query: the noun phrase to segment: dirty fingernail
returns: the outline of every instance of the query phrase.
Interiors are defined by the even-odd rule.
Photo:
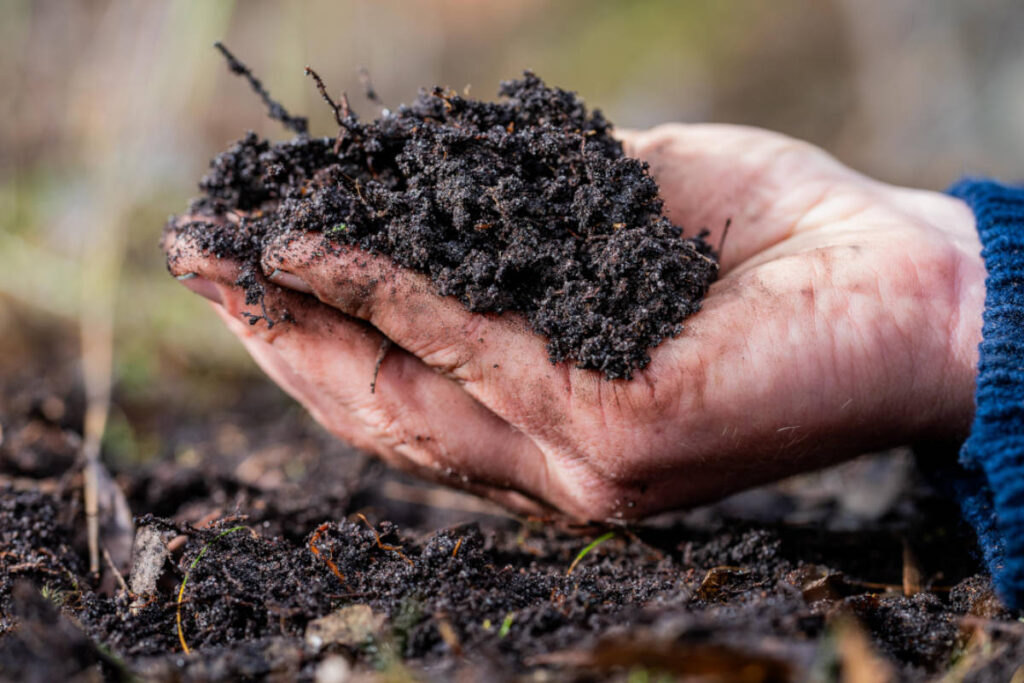
[[[180,281],[186,281],[198,277],[198,273],[186,273],[181,275],[176,276],[176,279]]]
[[[276,268],[268,277],[269,280],[283,287],[306,293],[311,293],[312,289],[307,283],[297,276],[291,273]]]
[[[179,278],[185,286],[193,292],[215,303],[220,304],[224,303],[219,289],[213,282],[197,276],[185,279]]]

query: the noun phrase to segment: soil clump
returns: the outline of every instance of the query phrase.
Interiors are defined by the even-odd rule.
[[[183,232],[210,253],[239,261],[244,267],[238,284],[246,288],[250,304],[261,301],[263,280],[259,264],[261,253],[297,234],[322,233],[325,245],[351,245],[388,256],[397,264],[428,275],[441,295],[453,296],[471,311],[485,313],[520,312],[547,341],[551,362],[572,361],[579,367],[601,371],[608,379],[627,378],[649,363],[649,350],[682,330],[683,320],[697,310],[718,269],[716,255],[702,237],[688,237],[664,216],[659,190],[644,163],[626,156],[600,111],[588,111],[577,94],[547,86],[532,73],[500,85],[501,102],[482,102],[441,87],[422,90],[414,102],[367,122],[358,119],[345,98],[335,103],[316,74],[307,69],[335,114],[337,137],[309,137],[305,119],[292,116],[272,98],[244,65],[223,49],[232,71],[247,78],[275,118],[297,133],[293,139],[274,143],[250,133],[215,158],[186,214],[170,221],[167,228]],[[275,324],[265,315],[250,319]]]

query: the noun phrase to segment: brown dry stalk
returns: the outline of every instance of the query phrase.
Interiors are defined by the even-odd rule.
[[[192,653],[187,643],[182,622],[182,607],[185,589],[192,571],[193,571],[212,544],[227,535],[248,528],[244,526],[236,526],[221,532],[203,546],[186,571],[179,589],[176,604],[176,620],[177,632],[183,652],[187,655]]]
[[[357,513],[356,516],[360,518],[372,532],[376,540],[376,544],[380,549],[393,552],[397,554],[406,562],[411,566],[415,566],[412,560],[410,559],[402,552],[400,547],[383,544],[378,533],[373,526],[362,513]]]
[[[456,657],[462,656],[463,650],[457,634],[446,614],[442,613],[436,613],[435,617],[439,634],[444,642]]]
[[[325,530],[329,527],[329,523],[324,523],[316,529],[310,540],[309,545],[310,551],[317,557],[323,560],[343,585],[348,587],[344,576],[340,571],[332,559],[323,554],[316,546],[316,542]]]

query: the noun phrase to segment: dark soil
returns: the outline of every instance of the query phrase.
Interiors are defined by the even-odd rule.
[[[138,552],[125,579],[134,586],[148,565],[158,571],[150,587],[133,592],[119,588],[106,565],[102,582],[88,576],[77,453],[83,412],[74,354],[36,342],[10,350],[10,336],[0,341],[0,607],[0,679],[26,681],[125,679],[180,681],[253,679],[306,680],[344,670],[399,679],[562,680],[658,680],[662,674],[725,681],[866,680],[864,670],[879,670],[897,680],[1009,680],[1022,662],[1024,627],[997,604],[954,508],[925,489],[905,457],[883,456],[633,527],[565,529],[554,520],[512,518],[465,495],[410,481],[330,438],[267,381],[219,378],[217,387],[240,386],[236,399],[214,398],[222,407],[213,421],[193,390],[164,382],[143,398],[116,391],[116,408],[159,437],[151,462],[117,467],[113,474],[136,516],[136,534],[152,533],[156,548]],[[586,544],[609,530],[613,534],[568,571]],[[65,329],[48,329],[38,339],[72,339]]]
[[[589,112],[576,94],[547,86],[532,73],[500,85],[500,103],[477,101],[440,87],[421,91],[415,102],[366,123],[357,118],[344,98],[339,105],[330,98],[316,74],[311,72],[340,125],[337,138],[308,137],[305,120],[290,116],[229,52],[231,70],[250,78],[272,115],[299,134],[286,142],[272,143],[251,133],[214,159],[185,218],[172,220],[169,227],[187,232],[214,255],[238,259],[246,269],[238,283],[246,287],[252,304],[263,295],[258,261],[263,250],[293,234],[322,233],[327,243],[346,244],[387,255],[398,264],[429,275],[440,294],[454,296],[473,312],[520,312],[547,341],[551,362],[572,360],[580,367],[602,371],[607,378],[627,378],[649,362],[649,350],[682,330],[683,319],[694,313],[718,270],[715,255],[703,238],[688,238],[664,216],[658,188],[644,163],[626,156],[600,111]]]

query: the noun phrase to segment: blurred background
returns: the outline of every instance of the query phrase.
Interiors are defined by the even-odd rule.
[[[814,142],[863,172],[897,183],[940,190],[965,172],[1012,178],[1024,176],[1024,7],[1020,0],[735,0],[667,0],[340,1],[304,2],[135,2],[2,0],[0,18],[0,382],[32,382],[55,363],[68,363],[86,377],[90,396],[103,403],[112,390],[104,456],[115,464],[193,456],[159,437],[167,422],[201,420],[244,404],[247,392],[266,392],[267,383],[206,306],[167,276],[157,242],[167,216],[184,208],[210,158],[250,128],[276,139],[285,135],[242,81],[230,74],[211,44],[221,38],[293,113],[310,115],[313,133],[334,134],[328,111],[301,70],[314,65],[334,92],[346,88],[357,111],[371,117],[377,109],[362,98],[356,69],[366,67],[387,106],[409,101],[420,86],[440,84],[492,98],[499,82],[530,67],[551,84],[578,91],[620,127],[643,127],[666,121],[721,121],[768,127]],[[295,410],[283,395],[271,389],[264,410]],[[39,388],[41,411],[49,391]],[[50,403],[51,413],[69,408]]]

